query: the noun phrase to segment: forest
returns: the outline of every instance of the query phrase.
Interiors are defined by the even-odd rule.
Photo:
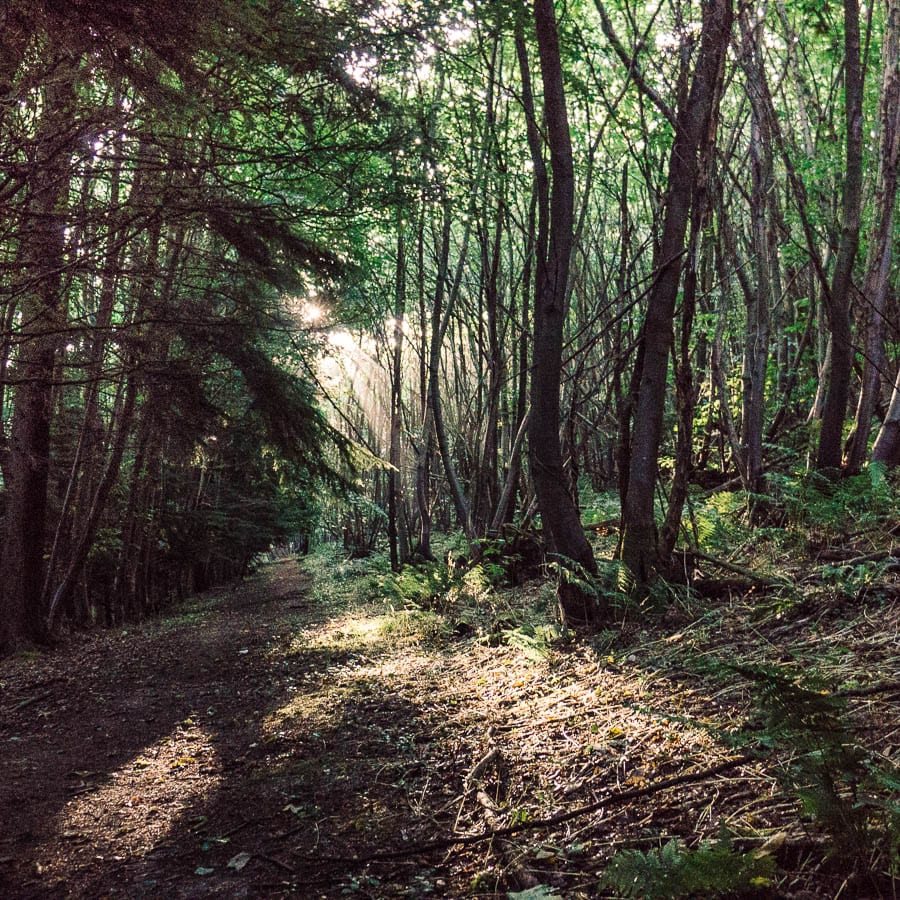
[[[602,897],[896,897],[900,882],[900,304],[895,213],[900,145],[900,0],[153,0],[6,0],[0,7],[0,772],[0,891],[11,897],[493,896],[524,900]]]

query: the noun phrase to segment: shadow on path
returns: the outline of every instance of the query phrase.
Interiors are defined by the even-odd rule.
[[[287,893],[339,895],[356,868],[350,858],[361,849],[398,845],[434,830],[432,814],[414,811],[422,773],[421,750],[430,730],[427,692],[399,697],[382,678],[380,664],[397,650],[367,619],[327,619],[336,613],[308,596],[308,580],[292,561],[272,565],[231,592],[213,592],[197,599],[177,617],[124,630],[81,637],[50,655],[0,662],[0,895],[17,898],[77,896],[256,897]],[[335,857],[330,863],[303,862],[311,854]]]

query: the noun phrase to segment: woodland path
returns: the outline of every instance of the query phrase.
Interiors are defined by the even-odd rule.
[[[415,872],[421,865],[399,862],[392,867],[399,880],[391,886],[348,859],[325,859],[416,837],[416,821],[397,826],[415,801],[403,776],[424,770],[416,748],[432,741],[428,718],[417,706],[431,678],[407,641],[380,636],[373,612],[311,599],[309,577],[290,560],[268,566],[240,585],[193,598],[175,617],[74,638],[49,654],[24,654],[0,664],[0,897],[225,897],[322,896],[444,893],[448,882]],[[412,816],[431,835],[436,830],[428,815]]]
[[[301,622],[307,624],[316,617],[303,592],[305,578],[293,564],[274,565],[234,589],[199,596],[173,618],[75,638],[66,646],[49,654],[20,656],[0,663],[0,856],[0,895],[13,898],[67,896],[253,896],[283,887],[278,864],[255,861],[238,871],[225,865],[241,851],[261,852],[271,836],[294,823],[280,812],[288,804],[309,799],[302,780],[281,770],[282,743],[264,728],[268,716],[317,675],[322,660],[286,653]]]
[[[0,897],[70,897],[497,897],[543,884],[534,896],[596,897],[606,858],[621,846],[647,846],[673,836],[715,838],[722,827],[759,838],[788,829],[780,861],[808,874],[775,895],[796,898],[834,896],[845,876],[804,862],[816,845],[802,829],[795,833],[796,805],[765,770],[742,764],[663,792],[655,788],[668,778],[715,769],[736,755],[718,736],[739,723],[744,692],[711,694],[677,665],[675,654],[741,641],[728,608],[676,632],[671,620],[662,632],[616,632],[615,643],[576,643],[536,659],[511,646],[475,640],[467,630],[431,636],[373,598],[355,597],[366,582],[340,595],[317,589],[314,569],[286,559],[234,587],[198,596],[168,619],[75,637],[53,653],[19,655],[0,663]],[[897,610],[890,615],[890,632],[865,609],[832,626],[842,640],[859,639],[871,671],[883,671],[895,652]],[[413,849],[434,840],[537,819],[593,805],[598,808],[560,824],[472,845]],[[764,644],[767,655],[817,653],[825,631],[811,636],[782,622]],[[638,802],[605,804],[612,795],[647,790]]]

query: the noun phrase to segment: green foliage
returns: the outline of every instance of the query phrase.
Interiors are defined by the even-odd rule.
[[[698,549],[708,552],[714,552],[742,539],[747,532],[748,495],[744,492],[732,491],[719,491],[698,502],[693,503],[691,509],[692,521],[683,523],[688,530],[692,529],[698,544]]]
[[[597,493],[586,486],[580,487],[579,496],[579,503],[581,510],[581,520],[584,525],[588,526],[613,519],[617,519],[620,513],[620,501],[618,495],[610,492]]]
[[[327,505],[322,522],[324,529],[335,537],[341,540],[345,554],[351,558],[362,558],[372,555],[387,522],[387,514],[381,507],[359,491],[351,490],[343,492]]]
[[[621,897],[649,900],[667,900],[695,896],[711,897],[742,890],[765,887],[774,871],[774,860],[770,857],[735,851],[726,837],[714,843],[703,844],[695,850],[689,850],[680,840],[671,840],[661,848],[645,852],[637,850],[624,850],[615,855],[604,873],[601,886],[618,892]]]
[[[894,873],[898,870],[900,847],[900,768],[884,757],[868,750],[858,739],[849,722],[846,699],[824,689],[822,681],[808,674],[802,677],[783,667],[745,666],[730,663],[729,667],[753,681],[755,688],[754,700],[762,718],[763,729],[753,737],[776,751],[783,760],[782,779],[799,799],[803,813],[818,823],[832,838],[834,855],[866,872],[877,858]]]
[[[379,628],[380,633],[387,636],[404,637],[415,637],[424,641],[436,641],[447,637],[449,630],[448,624],[444,618],[433,611],[411,608],[394,611],[384,619]]]
[[[565,637],[558,625],[550,621],[553,592],[541,591],[529,606],[510,606],[497,591],[505,576],[504,568],[487,560],[471,566],[460,565],[450,552],[445,560],[406,567],[400,572],[391,571],[384,556],[378,554],[366,560],[352,560],[339,565],[330,576],[331,582],[346,580],[357,585],[362,581],[364,598],[369,602],[385,604],[388,610],[380,629],[385,634],[433,640],[447,639],[451,633],[478,635],[481,642],[490,646],[508,646],[517,649],[528,659],[537,662],[547,659],[554,644]]]
[[[535,886],[518,892],[508,892],[507,895],[508,900],[562,900],[561,895],[557,893],[555,889],[545,884],[539,884]]]
[[[548,563],[548,570],[556,575],[558,582],[573,585],[587,596],[595,598],[602,607],[627,605],[629,596],[634,586],[634,579],[627,566],[619,560],[597,560],[598,571],[596,575],[592,574],[576,561],[567,557],[557,556],[555,560]]]
[[[481,604],[488,599],[495,583],[494,576],[499,574],[494,565],[480,563],[470,567],[457,564],[452,555],[448,554],[447,560],[407,566],[400,572],[389,572],[371,577],[369,581],[370,594],[383,600],[395,609],[416,609],[435,610],[443,614],[459,612],[467,606]]]
[[[689,505],[689,515],[682,524],[685,532],[693,535],[699,549],[713,554],[727,550],[751,538],[759,545],[760,539],[777,544],[792,543],[812,532],[818,539],[827,540],[850,531],[882,527],[893,519],[900,504],[900,487],[896,476],[877,463],[872,463],[862,473],[835,481],[812,471],[799,474],[771,471],[766,475],[767,495],[749,495],[743,491],[718,491],[707,496],[693,499]],[[749,513],[755,504],[757,513],[765,510],[766,528],[752,527]],[[857,573],[861,588],[870,583],[879,573],[873,569]]]
[[[553,623],[537,624],[526,622],[516,627],[504,629],[500,632],[500,642],[520,650],[525,657],[535,662],[546,660],[549,656],[553,646],[557,642],[563,637],[563,633],[559,626]]]
[[[850,597],[861,597],[883,584],[885,574],[890,568],[891,564],[889,560],[865,561],[853,564],[826,565],[820,570],[824,582],[832,584],[839,588],[841,592]]]
[[[799,477],[780,475],[770,476],[769,481],[774,501],[783,506],[791,523],[817,530],[825,537],[882,525],[894,516],[900,503],[900,493],[895,476],[889,476],[882,464],[872,462],[863,473],[835,481],[813,471]]]
[[[501,539],[484,539],[479,542],[480,562],[470,571],[478,573],[473,576],[476,580],[481,579],[487,587],[499,585],[508,578],[510,571],[521,559],[520,555],[515,552],[513,542]]]
[[[437,562],[407,567],[398,573],[390,573],[380,577],[378,581],[378,589],[381,597],[391,605],[401,609],[420,608],[430,609],[446,605],[450,589],[461,581],[446,563]]]

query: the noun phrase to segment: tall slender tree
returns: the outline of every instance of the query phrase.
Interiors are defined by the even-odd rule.
[[[564,326],[568,309],[568,285],[573,239],[575,181],[558,32],[552,0],[534,0],[534,19],[543,88],[544,116],[553,184],[549,187],[536,137],[531,140],[540,204],[546,211],[542,217],[546,232],[538,235],[537,248],[531,388],[531,415],[528,432],[530,470],[547,539],[564,572],[572,567],[573,562],[592,575],[597,569],[593,551],[585,535],[564,468],[560,440],[560,396]],[[563,619],[576,625],[597,621],[601,614],[596,599],[570,576],[561,578],[559,596]],[[533,136],[537,125],[532,121],[529,127]]]
[[[844,67],[846,146],[845,173],[843,186],[841,231],[831,288],[824,293],[831,341],[831,361],[815,465],[821,470],[839,470],[842,462],[843,430],[849,397],[854,352],[850,317],[853,268],[859,243],[863,181],[863,108],[863,89],[860,42],[859,7],[857,0],[844,0]]]
[[[642,337],[641,369],[636,375],[637,394],[631,443],[629,476],[622,502],[622,523],[620,556],[637,586],[643,587],[652,579],[659,563],[654,505],[658,471],[658,459],[666,395],[668,364],[673,338],[673,324],[685,249],[685,238],[702,153],[715,139],[716,115],[724,73],[724,63],[730,37],[733,14],[731,0],[713,0],[703,5],[703,19],[697,56],[689,92],[679,108],[669,166],[665,213],[662,234],[654,263],[654,281],[648,299]]]

